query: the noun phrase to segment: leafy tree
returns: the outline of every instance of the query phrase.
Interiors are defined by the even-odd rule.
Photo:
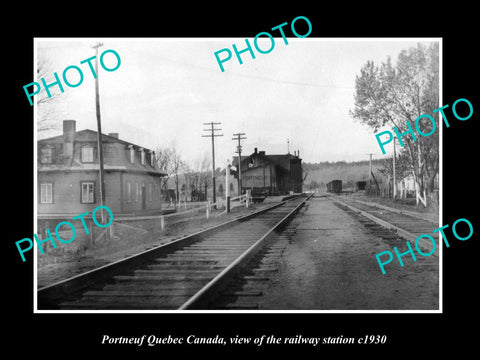
[[[360,73],[356,78],[355,105],[351,115],[376,131],[387,125],[391,127],[395,126],[402,133],[408,130],[407,123],[415,130],[415,121],[420,115],[427,114],[432,115],[433,110],[439,107],[439,46],[436,42],[426,46],[421,44],[400,52],[395,67],[392,63],[390,58],[376,66],[373,61],[369,61],[361,68]],[[418,184],[420,193],[426,192],[430,193],[433,189],[434,180],[439,168],[439,131],[435,130],[432,135],[425,137],[416,134],[417,140],[413,141],[410,135],[402,137],[407,152],[409,165],[415,180]],[[419,122],[419,129],[425,133],[429,133],[433,125],[427,120],[423,120]],[[432,116],[439,125],[438,112]]]

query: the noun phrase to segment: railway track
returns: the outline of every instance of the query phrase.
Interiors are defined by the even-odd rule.
[[[102,267],[37,290],[38,310],[54,309],[95,310],[177,310],[212,308],[211,302],[236,274],[246,266],[253,257],[261,251],[263,246],[290,220],[303,205],[308,197],[303,196],[288,200],[244,217],[214,227]]]
[[[424,215],[415,213],[410,211],[403,211],[385,206],[361,201],[355,201],[348,198],[335,195],[328,195],[339,207],[358,218],[362,225],[367,228],[372,232],[386,240],[397,240],[402,239],[414,242],[419,235],[428,234],[435,238],[438,246],[439,237],[438,233],[432,233],[433,230],[439,227],[439,223]],[[419,245],[422,250],[429,251],[431,248],[431,244],[420,242]]]
[[[355,201],[348,198],[336,196],[330,196],[333,201],[347,207],[353,211],[356,211],[377,223],[393,230],[397,231],[400,236],[405,237],[411,237],[420,235],[426,233],[431,233],[434,229],[438,227],[438,221],[427,219],[420,214],[416,215],[414,212],[408,211],[406,212],[392,208],[362,201]]]
[[[254,310],[263,309],[265,305],[265,296],[268,292],[270,287],[277,279],[277,273],[279,269],[279,262],[283,252],[287,247],[296,233],[296,226],[290,224],[256,255],[245,270],[237,274],[218,295],[215,301],[215,309]],[[349,214],[357,220],[360,226],[364,227],[369,234],[382,241],[386,249],[396,246],[402,247],[406,240],[414,241],[418,235],[427,233],[431,234],[432,230],[438,227],[438,222],[430,220],[431,217],[410,211],[399,210],[378,204],[352,200],[344,197],[329,195],[328,197],[341,209]],[[434,272],[438,271],[439,263],[438,252],[430,257],[418,259],[417,265]],[[426,252],[430,252],[431,246],[427,241],[424,245],[421,241],[418,245]]]
[[[273,236],[269,243],[250,261],[249,266],[234,276],[227,286],[218,294],[213,303],[214,309],[231,310],[256,310],[264,308],[264,297],[268,291],[269,287],[275,279],[279,269],[280,260],[296,231],[296,229],[289,223],[282,232]]]

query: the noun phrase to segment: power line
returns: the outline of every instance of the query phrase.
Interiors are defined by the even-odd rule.
[[[326,85],[296,81],[277,79],[259,76],[233,73],[231,71],[223,75],[229,76],[233,76],[237,77],[254,79],[256,80],[272,82],[291,85],[314,87],[324,88],[337,89],[353,90],[354,88],[350,86],[340,86]],[[212,68],[196,64],[178,60],[172,59],[153,53],[149,52],[148,55],[150,57],[154,57],[158,59],[175,64],[189,67],[202,70],[213,73],[218,74],[219,72],[217,68]],[[44,49],[57,48],[63,48],[71,44],[64,46],[63,45],[55,46],[44,47]]]
[[[277,79],[253,75],[240,74],[229,72],[223,75],[245,78],[248,78],[257,80],[264,81],[279,83],[291,85],[304,86],[324,88],[341,89],[349,90],[353,90],[354,88],[350,86],[340,86],[326,85],[287,80]],[[215,69],[195,64],[168,58],[155,54],[150,53],[149,56],[157,58],[167,62],[173,63],[179,65],[190,67],[195,69],[199,69],[216,74],[220,73],[216,67]]]

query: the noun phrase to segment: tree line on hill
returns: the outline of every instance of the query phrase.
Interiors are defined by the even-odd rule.
[[[353,188],[356,181],[367,181],[369,178],[369,170],[370,166],[368,160],[352,162],[341,161],[331,162],[327,161],[315,163],[303,163],[302,165],[305,178],[304,185],[304,190],[325,190],[327,183],[333,180],[342,180],[343,188]],[[381,171],[379,171],[385,167],[385,159],[374,159],[372,162],[372,171],[380,182],[384,182],[383,177]]]

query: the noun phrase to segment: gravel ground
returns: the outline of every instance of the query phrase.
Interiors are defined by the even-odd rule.
[[[377,253],[388,250],[393,251],[393,246],[399,246],[398,242],[382,240],[373,236],[353,217],[337,207],[328,198],[317,195],[307,203],[290,225],[296,227],[296,234],[280,259],[279,270],[274,276],[270,286],[264,296],[263,309],[298,310],[437,310],[439,305],[438,253],[428,257],[417,256],[417,261],[404,257],[405,266],[401,268],[396,259],[385,267],[386,275],[382,274],[375,257]],[[249,209],[237,208],[229,215],[218,216],[214,213],[207,222],[202,214],[187,221],[181,226],[173,227],[161,234],[151,231],[146,234],[131,236],[126,232],[119,238],[106,243],[96,244],[87,249],[81,247],[71,250],[63,245],[44,254],[38,254],[38,288],[137,253],[211,226],[254,211],[267,205],[254,205]],[[373,201],[372,197],[364,197],[365,201]]]
[[[393,246],[405,246],[405,240],[384,241],[371,235],[356,219],[337,207],[327,197],[316,197],[311,199],[290,225],[296,227],[296,233],[283,255],[278,271],[264,297],[263,309],[300,310],[439,310],[439,289],[438,252],[429,257],[418,256],[415,263],[410,256],[403,257],[405,266],[401,268],[396,258],[385,267],[386,274],[382,275],[375,254],[388,250],[393,252]]]
[[[83,246],[77,239],[68,244],[59,244],[56,249],[49,248],[43,255],[37,250],[37,287],[40,288],[59,281],[101,266],[144,251],[153,247],[166,243],[193,233],[253,212],[262,208],[273,205],[253,204],[247,209],[243,207],[236,207],[228,214],[221,215],[219,211],[213,211],[209,219],[205,219],[204,213],[195,216],[187,215],[188,219],[180,225],[172,226],[167,225],[165,231],[156,230],[148,221],[131,224],[139,228],[149,229],[147,233],[122,226],[115,226],[116,238],[109,241],[100,241],[88,247]]]

